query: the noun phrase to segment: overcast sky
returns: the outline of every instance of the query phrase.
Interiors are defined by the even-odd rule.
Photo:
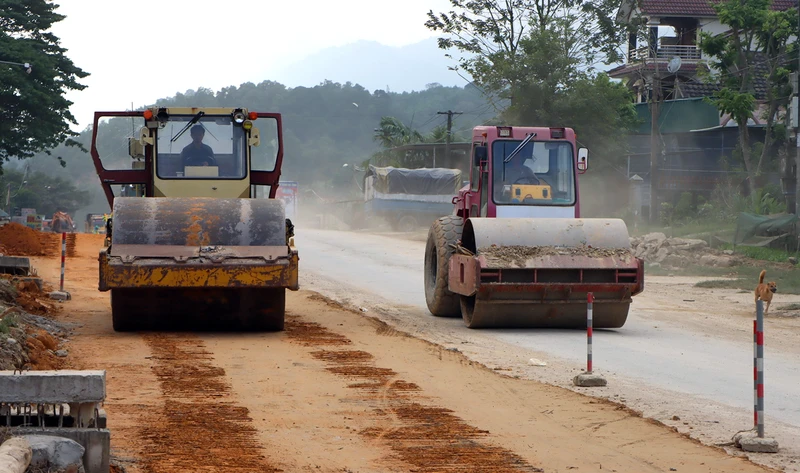
[[[92,74],[79,82],[89,86],[85,90],[67,94],[74,104],[71,109],[80,125],[72,127],[78,131],[91,124],[94,111],[125,110],[133,104],[138,108],[157,99],[200,87],[216,90],[225,86],[272,79],[269,75],[325,47],[340,46],[360,40],[373,40],[389,46],[404,46],[437,35],[424,26],[427,11],[448,11],[450,2],[446,0],[406,0],[399,2],[380,0],[281,0],[221,1],[199,0],[55,0],[58,12],[68,17],[52,27],[75,65]]]

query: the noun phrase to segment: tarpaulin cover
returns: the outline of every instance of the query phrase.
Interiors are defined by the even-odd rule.
[[[738,217],[734,244],[742,244],[748,246],[767,246],[778,237],[782,237],[790,234],[794,234],[798,219],[797,215],[789,214],[770,216],[758,215],[741,212]]]
[[[388,167],[377,167],[370,164],[367,176],[374,175],[375,179],[373,184],[375,191],[384,194],[446,195],[456,195],[462,186],[462,173],[459,169],[430,168],[412,169]]]

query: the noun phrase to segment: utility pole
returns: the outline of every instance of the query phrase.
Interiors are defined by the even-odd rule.
[[[651,145],[650,168],[650,223],[654,224],[658,222],[659,214],[659,202],[657,189],[660,143],[659,131],[660,101],[660,95],[661,83],[658,74],[658,66],[656,61],[655,72],[653,78],[651,105]]]
[[[798,102],[798,96],[800,92],[800,88],[798,88],[798,79],[800,76],[800,50],[798,50],[798,71],[795,73],[793,81],[793,96],[792,109],[793,124],[795,131],[796,152],[795,161],[795,183],[794,187],[795,191],[795,199],[794,212],[796,216],[800,210],[800,192],[798,192],[800,185],[800,120]],[[798,6],[798,19],[800,22],[800,3]],[[796,38],[796,43],[800,43],[800,38]]]
[[[660,147],[660,130],[658,122],[660,114],[661,82],[659,74],[658,59],[658,23],[652,22],[647,22],[650,27],[650,54],[655,66],[652,83],[651,106],[651,145],[650,168],[650,223],[653,224],[657,223],[659,218],[658,179],[658,174]]]
[[[446,163],[450,164],[450,149],[451,139],[452,119],[453,115],[460,115],[464,112],[454,112],[450,110],[444,112],[439,111],[437,114],[442,115],[447,115],[447,131],[446,138],[445,159]],[[435,168],[435,159],[433,164]]]
[[[796,155],[794,160],[788,152],[783,165],[782,174],[783,190],[786,196],[787,212],[793,214],[797,214],[797,177],[793,168],[792,163],[797,167],[798,160],[800,160],[800,133],[798,133],[798,71],[791,75],[793,89],[789,116],[789,128],[794,130],[796,145]],[[795,195],[790,198],[792,189]]]

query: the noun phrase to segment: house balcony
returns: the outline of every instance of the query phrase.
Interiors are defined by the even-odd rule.
[[[688,61],[695,62],[702,59],[702,54],[700,49],[695,45],[661,45],[657,50],[656,58],[667,60],[677,56],[683,61]],[[649,47],[644,46],[631,51],[629,58],[629,63],[642,62],[652,59],[652,52]]]

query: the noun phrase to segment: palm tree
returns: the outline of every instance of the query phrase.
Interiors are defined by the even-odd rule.
[[[396,118],[392,117],[382,117],[380,121],[379,128],[375,129],[374,139],[379,142],[385,149],[389,149],[403,145],[417,143],[422,141],[422,135],[409,127]]]

